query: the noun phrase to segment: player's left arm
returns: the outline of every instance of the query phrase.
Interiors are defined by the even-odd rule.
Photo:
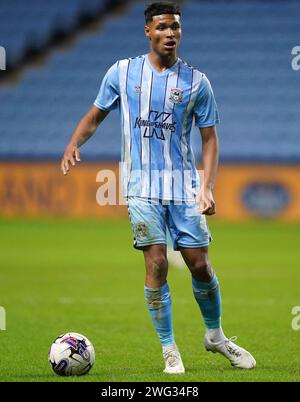
[[[202,158],[204,174],[203,195],[203,207],[201,212],[206,215],[212,215],[216,213],[216,206],[213,195],[213,191],[215,183],[217,173],[219,156],[219,142],[216,127],[212,126],[210,127],[201,127],[200,130],[202,141]]]

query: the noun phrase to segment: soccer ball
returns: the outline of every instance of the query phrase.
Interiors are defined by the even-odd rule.
[[[61,376],[77,376],[87,374],[93,366],[95,359],[95,352],[92,343],[83,335],[76,333],[66,333],[66,334],[58,336],[51,345],[48,358],[50,365],[55,373]]]

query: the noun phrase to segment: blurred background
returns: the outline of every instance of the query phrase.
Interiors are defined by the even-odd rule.
[[[118,112],[111,113],[94,136],[81,150],[81,161],[66,178],[61,174],[59,165],[65,147],[79,120],[95,101],[103,75],[116,60],[149,52],[144,33],[144,1],[74,0],[0,0],[0,44],[1,48],[0,96],[0,304],[7,309],[7,330],[4,336],[10,344],[0,366],[0,380],[52,379],[45,358],[50,341],[59,334],[71,330],[83,333],[93,340],[106,364],[95,368],[98,378],[106,380],[146,380],[150,369],[156,374],[150,380],[162,379],[155,363],[160,357],[160,351],[144,306],[142,285],[144,276],[142,254],[131,250],[132,234],[125,206],[97,205],[96,193],[101,183],[97,182],[97,171],[109,168],[117,174],[121,140]],[[192,380],[299,380],[299,333],[291,329],[292,307],[300,304],[300,252],[299,248],[300,228],[300,2],[296,0],[181,0],[183,37],[179,56],[209,76],[219,108],[220,165],[215,192],[217,215],[209,218],[214,240],[211,249],[211,258],[222,284],[225,330],[239,334],[258,360],[258,369],[246,377],[212,365],[206,355],[192,361],[199,348],[193,324],[200,316],[191,295],[190,282],[186,270],[173,270],[170,281],[174,293],[175,325],[186,329],[177,338],[186,348],[187,367],[196,367],[184,378]],[[201,168],[201,144],[198,130],[192,132],[194,152]],[[26,349],[38,363],[32,368],[22,356]],[[144,346],[158,354],[151,362],[143,355]],[[126,332],[126,347],[120,360],[118,345],[123,344]],[[18,364],[12,365],[11,353],[19,353]],[[136,371],[130,365],[140,356]],[[34,341],[36,348],[27,348]]]
[[[0,0],[0,45],[6,49],[6,71],[0,71],[0,117],[1,121],[0,152],[0,212],[2,216],[31,215],[90,215],[98,217],[108,213],[124,215],[124,208],[107,208],[97,206],[94,196],[97,188],[95,174],[103,165],[115,168],[120,157],[120,125],[117,112],[113,112],[90,141],[82,149],[82,161],[95,163],[76,168],[70,178],[62,179],[57,169],[63,151],[78,121],[93,103],[105,72],[116,60],[146,53],[149,47],[143,32],[144,22],[143,17],[144,1],[72,0],[42,1]],[[183,38],[179,56],[205,73],[211,80],[220,111],[221,121],[219,128],[221,166],[215,193],[218,205],[219,218],[239,220],[254,217],[282,219],[296,221],[300,219],[300,178],[299,173],[300,151],[300,71],[294,68],[297,64],[297,54],[292,55],[292,50],[299,44],[300,32],[299,16],[300,4],[296,1],[220,1],[187,1],[182,2],[183,20]],[[192,134],[195,156],[200,159],[201,147],[198,131]],[[74,187],[81,188],[85,195],[72,191]]]

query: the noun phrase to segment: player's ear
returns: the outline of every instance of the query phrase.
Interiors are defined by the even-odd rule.
[[[145,34],[148,39],[151,40],[150,32],[150,28],[146,25],[145,24],[144,31],[145,29]]]

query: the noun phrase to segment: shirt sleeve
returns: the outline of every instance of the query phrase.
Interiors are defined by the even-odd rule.
[[[102,81],[98,94],[94,103],[95,106],[100,109],[106,111],[110,111],[117,108],[120,95],[119,85],[118,68],[118,63],[115,63],[107,72]]]
[[[195,125],[199,127],[209,127],[219,123],[219,115],[213,91],[210,83],[206,76],[205,77],[204,73],[201,81],[199,90],[195,104],[194,111],[195,121]]]

